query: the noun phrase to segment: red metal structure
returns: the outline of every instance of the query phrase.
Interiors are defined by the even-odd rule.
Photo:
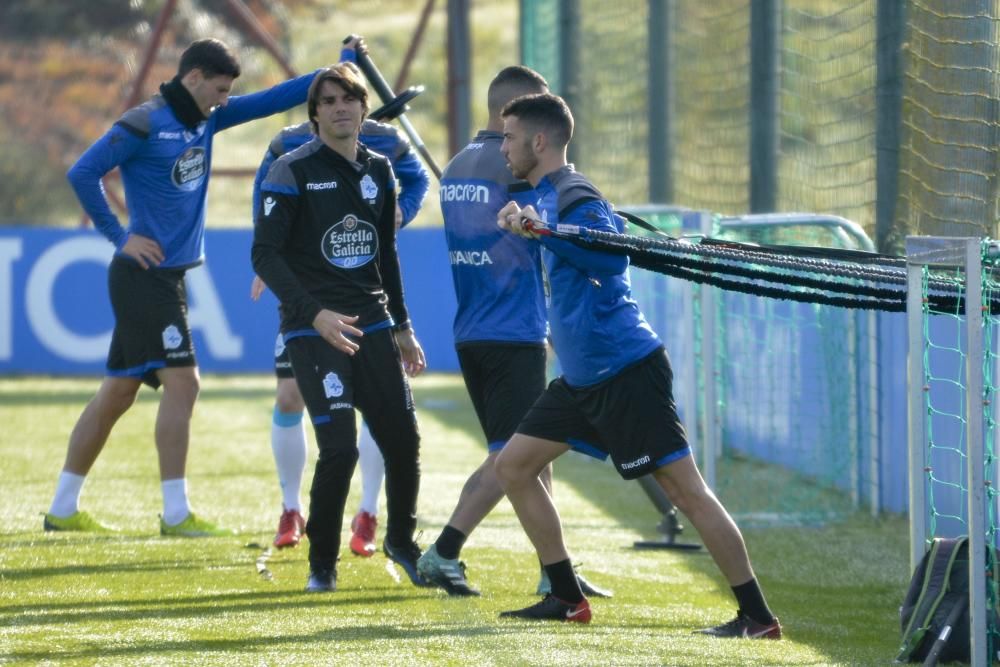
[[[177,0],[166,0],[159,14],[143,54],[139,68],[132,82],[129,92],[122,105],[122,111],[128,110],[139,102],[150,71],[160,50],[164,33],[177,7]],[[289,78],[298,75],[297,71],[279,45],[253,12],[242,0],[224,0],[239,25],[240,30],[264,48]],[[416,54],[436,0],[427,0],[410,44],[404,57],[395,89],[399,90],[406,81],[411,63]],[[110,203],[122,213],[126,212],[125,200],[113,189],[108,187],[110,182],[119,180],[117,170],[104,177],[105,191]],[[256,167],[213,169],[213,175],[245,177],[255,175]],[[81,226],[86,226],[90,219],[84,215],[81,219]]]

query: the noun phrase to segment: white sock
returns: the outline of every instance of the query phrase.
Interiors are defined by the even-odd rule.
[[[49,513],[58,518],[66,518],[79,511],[79,499],[86,477],[63,470],[59,476],[55,493]]]
[[[184,521],[191,512],[187,492],[186,478],[176,478],[178,479],[163,480],[161,484],[163,499],[163,508],[162,519],[168,525],[176,525]]]
[[[361,478],[361,497],[360,510],[373,515],[377,515],[379,497],[384,474],[384,460],[380,450],[374,440],[366,423],[363,422],[360,430],[358,443]]]
[[[282,493],[283,507],[288,510],[301,510],[300,492],[306,463],[307,447],[303,413],[281,413],[275,407],[272,423],[271,444]]]

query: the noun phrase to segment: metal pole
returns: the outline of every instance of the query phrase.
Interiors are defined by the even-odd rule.
[[[647,37],[649,57],[648,72],[648,83],[649,97],[647,106],[649,134],[648,145],[648,179],[649,201],[655,203],[670,203],[674,199],[673,164],[673,90],[672,28],[676,0],[648,0],[649,16]]]
[[[984,419],[983,391],[984,351],[982,289],[982,260],[979,239],[970,238],[966,240],[965,259],[966,292],[965,302],[967,345],[966,368],[966,418],[969,542],[969,593],[972,665],[985,665],[990,663],[987,655],[986,638],[987,627],[985,562],[986,552],[985,477],[985,451],[983,435]]]
[[[383,103],[387,104],[395,98],[395,94],[368,54],[357,53],[356,57],[358,66]],[[396,119],[408,137],[414,148],[438,179],[441,177],[441,170],[430,154],[423,141],[405,114],[400,114]]]
[[[859,425],[860,397],[860,369],[858,349],[858,342],[860,326],[859,321],[862,315],[854,310],[845,314],[848,320],[847,331],[845,336],[847,345],[848,383],[847,407],[848,411],[848,447],[850,467],[850,493],[852,509],[856,509],[860,506],[861,498],[861,445]]]
[[[574,115],[577,128],[583,127],[583,110],[580,102],[581,88],[581,81],[579,59],[579,49],[581,44],[579,0],[559,0],[559,78],[562,88],[560,93]],[[568,149],[568,158],[570,162],[578,162],[580,158],[579,150],[583,142],[571,142]]]
[[[427,25],[435,4],[435,0],[427,0],[418,22],[418,24],[406,53],[403,59],[403,63],[394,86],[394,90],[403,90],[409,75],[409,70],[417,50],[423,39]]]
[[[242,0],[225,0],[226,4],[230,7],[235,17],[254,37],[282,68],[289,78],[297,76],[296,71],[281,48]]]
[[[469,16],[469,0],[448,0],[447,9],[448,20],[447,41],[448,63],[448,77],[447,92],[449,121],[449,156],[455,155],[470,138],[471,126],[471,62]]]
[[[778,125],[778,101],[780,93],[780,54],[781,0],[753,0],[750,4],[750,150],[749,158],[750,170],[750,212],[762,213],[775,211],[777,202]]]
[[[879,320],[878,315],[870,310],[867,314],[867,344],[868,356],[867,373],[869,385],[867,405],[869,440],[870,500],[870,512],[873,517],[877,517],[881,510],[881,451],[879,390],[878,336]]]
[[[712,489],[716,489],[716,460],[721,454],[719,431],[719,420],[716,390],[716,347],[715,332],[716,309],[714,288],[708,285],[698,285],[701,303],[701,341],[702,375],[704,393],[703,398],[703,411],[701,417],[701,431],[703,447],[702,473],[707,484]],[[702,235],[711,236],[713,231],[713,220],[710,214],[702,213]]]
[[[926,443],[924,346],[922,280],[924,267],[916,262],[910,263],[910,239],[907,239],[907,299],[908,347],[908,445],[910,552],[910,572],[914,571],[926,549],[928,530],[926,513],[925,464],[924,448]]]
[[[875,239],[878,252],[887,252],[894,223],[899,184],[899,153],[902,111],[903,65],[902,50],[905,21],[905,0],[878,0],[876,23],[876,194],[876,219]]]

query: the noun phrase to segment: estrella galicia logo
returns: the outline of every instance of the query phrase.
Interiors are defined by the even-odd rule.
[[[274,348],[274,355],[276,358],[281,356],[285,350],[285,343],[283,334],[279,332],[277,335]]]
[[[171,177],[175,186],[184,191],[191,191],[197,189],[203,183],[206,173],[206,157],[205,150],[201,147],[190,147],[180,155],[173,167]]]
[[[349,269],[359,268],[372,261],[378,252],[378,236],[374,225],[366,221],[358,219],[355,215],[349,214],[327,230],[322,239],[322,251],[325,258],[332,264],[340,268]]]

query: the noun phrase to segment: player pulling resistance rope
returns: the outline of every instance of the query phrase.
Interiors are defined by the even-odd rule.
[[[497,458],[496,473],[552,583],[552,593],[535,605],[500,616],[536,620],[591,621],[591,608],[576,579],[563,539],[559,514],[538,478],[540,471],[571,448],[602,459],[610,455],[620,475],[627,480],[651,473],[677,508],[686,515],[731,586],[739,606],[736,619],[699,632],[718,637],[781,638],[781,626],[769,608],[753,572],[742,535],[729,514],[707,486],[695,464],[672,396],[672,374],[666,351],[630,295],[627,257],[591,251],[535,232],[535,225],[574,224],[585,228],[621,232],[624,226],[602,194],[567,162],[566,153],[573,129],[573,116],[563,100],[548,93],[517,98],[503,109],[504,137],[501,149],[514,176],[528,180],[534,187],[534,204],[522,208],[513,200],[498,213],[499,228],[540,242],[550,286],[549,319],[553,344],[565,373],[549,385],[521,422],[516,433]]]

